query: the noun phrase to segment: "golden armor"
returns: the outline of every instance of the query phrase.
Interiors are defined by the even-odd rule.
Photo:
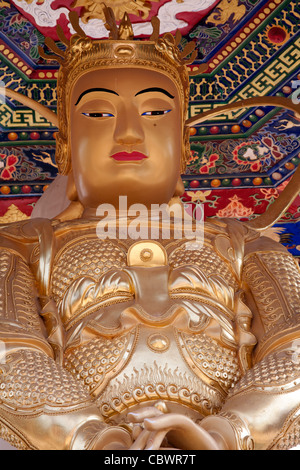
[[[58,117],[45,110],[44,115],[59,125],[57,157],[60,173],[68,176],[69,207],[54,219],[34,219],[5,226],[1,229],[0,274],[0,436],[19,449],[154,449],[169,447],[180,449],[287,449],[299,444],[300,374],[299,347],[300,343],[299,316],[300,277],[299,268],[284,247],[261,234],[261,227],[270,225],[287,204],[281,200],[269,214],[252,225],[224,219],[206,222],[202,239],[175,236],[176,218],[168,215],[183,189],[180,176],[188,154],[188,131],[190,123],[185,121],[188,99],[188,75],[186,64],[194,58],[191,46],[181,53],[177,47],[179,36],[174,39],[169,35],[160,38],[155,20],[153,36],[147,41],[135,41],[126,15],[118,29],[108,9],[105,16],[112,36],[107,41],[93,41],[86,39],[73,15],[73,24],[78,33],[69,42],[59,33],[67,48],[65,54],[47,41],[62,63],[58,85]],[[156,227],[155,236],[130,237],[133,218],[120,207],[120,196],[125,196],[130,207],[143,205],[148,211],[154,204],[170,206],[158,218],[139,221],[145,228]],[[115,237],[99,237],[99,206],[104,204],[115,209],[118,224]],[[170,234],[166,238],[164,228],[166,221],[170,224]],[[281,100],[281,104],[299,112],[298,108]],[[289,201],[297,189],[289,190]]]

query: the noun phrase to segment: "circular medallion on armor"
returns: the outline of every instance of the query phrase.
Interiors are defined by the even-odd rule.
[[[169,349],[170,343],[169,339],[165,336],[161,334],[153,334],[149,336],[147,341],[148,347],[152,350],[156,352],[164,352]]]
[[[140,256],[141,260],[145,262],[150,261],[153,257],[153,251],[150,249],[149,249],[146,248],[141,251]]]
[[[129,248],[127,256],[127,262],[128,266],[134,266],[151,267],[162,266],[167,265],[167,259],[168,259],[166,251],[163,246],[159,243],[155,241],[149,240],[143,240],[135,243]]]

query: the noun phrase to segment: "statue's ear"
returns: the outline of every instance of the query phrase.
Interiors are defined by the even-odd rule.
[[[3,97],[7,96],[8,97],[15,100],[28,107],[36,111],[48,121],[56,127],[58,128],[58,118],[56,114],[45,106],[22,94],[14,91],[8,88],[0,87],[0,98],[3,102]]]

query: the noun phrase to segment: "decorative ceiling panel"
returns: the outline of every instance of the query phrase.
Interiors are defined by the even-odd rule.
[[[108,0],[104,3],[113,9],[116,19],[120,21],[126,11],[130,16],[133,26],[135,37],[152,34],[151,19],[155,14],[161,20],[161,33],[181,30],[182,34],[187,34],[214,6],[218,4],[219,0],[130,0]],[[98,0],[68,0],[63,2],[58,0],[14,0],[10,2],[45,36],[49,36],[56,40],[60,39],[56,35],[56,24],[61,24],[67,37],[75,33],[68,19],[69,11],[74,10],[80,15],[80,25],[87,35],[94,38],[108,37],[108,33],[104,25],[103,2]]]

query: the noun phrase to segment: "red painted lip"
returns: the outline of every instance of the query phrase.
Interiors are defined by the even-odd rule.
[[[135,152],[137,151],[129,153],[127,152],[119,152],[113,155],[110,157],[117,161],[129,161],[127,162],[136,161],[140,161],[149,157],[139,152]]]

